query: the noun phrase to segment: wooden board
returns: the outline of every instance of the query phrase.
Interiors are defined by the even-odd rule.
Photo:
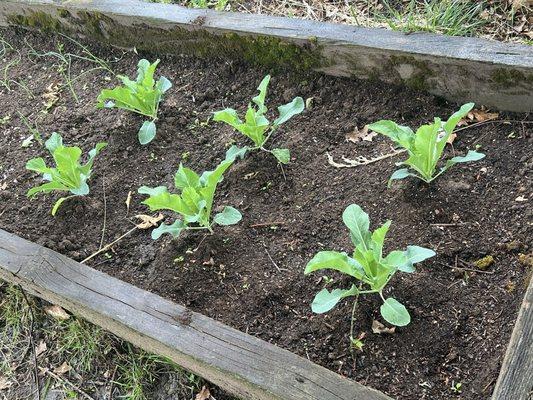
[[[231,59],[240,59],[272,69],[317,70],[331,75],[380,80],[389,83],[405,85],[463,103],[471,101],[504,110],[533,111],[533,46],[504,43],[475,38],[451,37],[426,33],[405,34],[401,32],[263,15],[246,14],[200,9],[191,9],[169,4],[157,4],[134,0],[84,0],[61,2],[50,0],[1,0],[0,5],[0,26],[17,25],[86,36],[118,46],[141,49],[157,53],[189,53],[204,57],[225,57]]]
[[[519,312],[507,350],[496,386],[493,393],[492,400],[530,400],[533,396],[533,279],[530,279],[529,285]]]
[[[391,399],[382,393],[345,378],[292,353],[229,327],[160,297],[102,273],[60,254],[0,229],[0,278],[22,286],[25,290],[52,303],[59,305],[126,340],[150,352],[168,357],[178,364],[235,395],[247,400],[387,400]]]

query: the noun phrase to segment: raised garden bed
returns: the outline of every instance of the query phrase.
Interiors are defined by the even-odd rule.
[[[376,157],[390,152],[390,142],[380,136],[352,144],[345,136],[379,119],[392,119],[413,127],[452,113],[458,106],[421,92],[387,84],[290,72],[274,74],[267,103],[273,107],[300,95],[313,105],[277,132],[273,138],[275,146],[291,148],[292,160],[283,170],[269,154],[254,153],[234,165],[220,185],[217,201],[237,206],[245,216],[239,225],[219,229],[211,236],[188,232],[175,241],[166,236],[153,242],[147,230],[136,230],[107,251],[86,264],[204,315],[190,314],[203,330],[201,338],[191,333],[191,343],[202,343],[213,329],[254,344],[251,353],[272,355],[277,368],[256,373],[246,364],[248,376],[213,348],[203,353],[191,347],[183,357],[187,342],[176,351],[176,338],[188,329],[189,312],[172,303],[97,273],[86,278],[91,285],[83,289],[84,267],[7,234],[2,233],[0,265],[4,278],[21,281],[37,294],[59,302],[96,322],[105,315],[103,326],[153,350],[172,355],[185,366],[244,398],[381,398],[353,380],[399,399],[488,398],[492,392],[528,281],[527,254],[531,254],[531,178],[533,138],[528,114],[500,114],[499,121],[471,126],[458,132],[453,151],[461,154],[478,144],[487,156],[481,162],[454,167],[429,186],[408,179],[386,189],[397,157],[353,168],[336,168],[328,162],[328,153],[337,161],[357,156]],[[229,127],[208,120],[213,112],[229,106],[241,109],[255,93],[256,85],[268,71],[242,62],[216,62],[189,57],[142,53],[148,59],[162,58],[158,70],[175,84],[161,104],[156,138],[149,146],[139,146],[136,133],[142,120],[122,111],[94,109],[99,90],[112,86],[110,74],[100,71],[82,76],[73,84],[79,101],[74,101],[53,58],[32,54],[58,49],[53,42],[62,41],[69,52],[81,50],[68,39],[10,29],[2,31],[5,40],[20,52],[20,61],[9,68],[10,79],[23,84],[1,89],[0,117],[6,117],[0,142],[2,165],[0,227],[79,261],[98,250],[103,230],[106,244],[132,229],[132,215],[148,213],[136,191],[142,185],[170,184],[180,160],[196,170],[210,169],[219,162],[236,135]],[[363,351],[349,352],[351,302],[345,301],[327,315],[312,314],[309,303],[326,282],[319,275],[303,276],[304,266],[318,250],[333,249],[351,251],[352,247],[340,216],[349,203],[359,203],[370,215],[373,228],[389,219],[393,220],[387,251],[413,244],[433,248],[438,255],[422,264],[415,275],[396,275],[387,290],[411,310],[412,323],[392,334],[372,334],[370,325],[378,318],[379,298],[361,297],[355,324],[357,334],[365,333]],[[97,159],[89,196],[65,201],[55,218],[48,213],[58,196],[47,195],[30,202],[24,194],[40,180],[24,169],[27,159],[47,154],[41,146],[20,147],[29,133],[17,111],[37,125],[41,133],[60,132],[66,143],[80,145],[85,153],[101,140],[110,144]],[[94,45],[94,54],[112,62],[114,72],[132,75],[140,56]],[[157,318],[128,322],[129,313],[116,300],[146,313],[145,307],[158,303]],[[255,336],[308,359],[353,381],[347,380],[248,336]],[[72,284],[56,284],[61,268],[72,269]],[[310,370],[327,374],[326,394],[316,391],[324,381],[309,377]],[[485,271],[477,270],[473,263],[489,255],[495,260]],[[72,64],[73,77],[94,66],[86,61]],[[347,287],[350,280],[331,273],[336,282],[329,287]],[[293,364],[302,378],[289,392]],[[83,312],[92,300],[89,294],[102,285],[90,312]],[[42,112],[52,93],[57,97],[46,113]],[[19,250],[28,249],[28,266]],[[242,332],[217,324],[203,314]],[[124,203],[132,191],[129,212]],[[277,372],[284,377],[278,384],[273,376]],[[177,309],[178,325],[170,321]],[[527,336],[520,346],[532,346]],[[162,331],[149,332],[161,322]],[[53,297],[52,289],[65,291]]]

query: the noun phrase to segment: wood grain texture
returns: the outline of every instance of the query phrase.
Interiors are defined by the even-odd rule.
[[[239,58],[269,67],[292,68],[299,70],[312,69],[332,75],[376,79],[389,83],[406,85],[460,102],[472,101],[504,110],[517,111],[533,111],[533,46],[504,43],[476,38],[452,37],[426,33],[407,34],[387,30],[263,15],[246,14],[200,9],[190,9],[174,5],[149,3],[137,0],[81,0],[65,2],[49,0],[3,0],[0,4],[0,26],[12,24],[79,34],[122,47],[134,47],[159,53],[189,53],[201,56]]]
[[[247,400],[391,400],[386,395],[350,380],[283,349],[236,330],[160,297],[102,273],[53,251],[23,239],[0,229],[0,278],[19,285],[31,293],[61,306],[148,351],[168,357],[178,364],[235,395]]]
[[[498,380],[493,393],[492,400],[529,400],[533,398],[533,280],[531,278],[516,321],[503,363]]]

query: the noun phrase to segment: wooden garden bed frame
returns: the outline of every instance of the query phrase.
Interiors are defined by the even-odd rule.
[[[141,49],[159,53],[187,53],[205,57],[226,57],[232,59],[241,59],[273,69],[317,70],[335,76],[349,76],[405,85],[432,93],[460,103],[473,102],[502,110],[525,112],[533,111],[533,46],[504,43],[476,38],[452,37],[426,33],[407,34],[383,29],[366,28],[289,18],[185,8],[175,5],[152,3],[135,0],[0,0],[0,26],[16,25],[69,34],[79,34],[120,47]]]
[[[474,101],[503,110],[533,111],[533,47],[499,43],[469,38],[453,38],[427,34],[404,35],[396,32],[249,14],[224,13],[128,0],[82,0],[63,3],[52,0],[1,0],[0,5],[0,26],[16,25],[69,34],[80,34],[115,46],[139,48],[164,53],[186,52],[200,56],[221,54],[272,68],[292,68],[304,72],[311,69],[338,76],[353,76],[404,84],[461,102]],[[186,308],[88,267],[60,254],[6,232],[0,229],[0,278],[20,286],[32,294],[59,305],[148,351],[162,355],[233,394],[247,400],[391,400],[382,393],[345,378],[294,354],[222,324]],[[493,395],[492,400],[526,400],[533,391],[533,284],[530,282],[522,304]]]

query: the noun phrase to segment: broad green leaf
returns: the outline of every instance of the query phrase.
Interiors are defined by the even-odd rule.
[[[161,76],[158,81],[156,85],[156,89],[158,90],[163,94],[167,91],[172,87],[172,83],[166,78],[167,77]]]
[[[367,250],[369,247],[369,241],[371,237],[369,230],[369,219],[368,214],[363,211],[360,206],[351,203],[344,211],[342,217],[344,223],[349,229],[351,233],[351,237],[352,241],[356,247],[362,247],[362,250]]]
[[[171,235],[173,238],[177,238],[186,227],[186,226],[181,220],[177,220],[172,224],[168,225],[168,224],[161,223],[159,227],[153,230],[151,234],[152,239],[156,240],[160,238],[163,234],[167,233]]]
[[[475,104],[473,103],[468,103],[461,106],[460,110],[459,110],[450,116],[446,123],[443,126],[444,131],[448,134],[451,134],[460,120],[466,116],[473,108]]]
[[[141,127],[138,133],[138,138],[141,145],[143,145],[147,144],[153,140],[155,138],[156,134],[156,126],[154,122],[155,121],[145,121]]]
[[[50,137],[45,143],[45,147],[53,154],[54,153],[56,149],[63,147],[63,142],[62,138],[57,132],[53,132]]]
[[[335,270],[359,279],[363,277],[363,267],[356,261],[343,252],[329,251],[320,251],[307,263],[304,273],[305,275],[318,270],[328,269]]]
[[[99,153],[99,152],[107,146],[107,143],[103,142],[99,142],[93,149],[89,151],[89,158],[87,162],[84,166],[80,167],[80,171],[87,177],[87,179],[90,177],[91,173],[92,166],[94,161],[94,159]]]
[[[411,319],[409,314],[405,306],[393,298],[387,298],[381,306],[380,311],[383,318],[389,323],[396,326],[405,326],[409,324]]]
[[[82,152],[80,148],[76,147],[59,147],[54,151],[53,155],[57,170],[61,177],[61,181],[69,186],[73,189],[79,188],[83,180],[86,178],[80,169],[79,160]]]
[[[471,150],[469,150],[465,156],[457,156],[447,161],[447,164],[451,164],[450,166],[455,164],[456,163],[461,163],[466,162],[477,161],[483,159],[485,156],[485,154],[481,153]]]
[[[77,188],[71,188],[70,191],[72,193],[75,195],[78,195],[83,196],[88,194],[89,192],[89,187],[85,180],[83,180],[79,185]]]
[[[320,313],[324,313],[332,309],[342,298],[355,295],[357,294],[357,289],[353,284],[351,289],[335,289],[331,292],[324,288],[316,294],[311,306],[313,312],[318,314]]]
[[[264,105],[267,92],[267,88],[270,81],[270,75],[268,75],[263,78],[257,89],[260,93],[251,100],[258,106],[259,113],[263,114],[266,113],[267,109],[265,105]]]
[[[439,119],[435,123],[419,127],[416,133],[413,147],[409,158],[404,163],[419,172],[424,180],[429,181],[432,177],[435,170],[436,164],[441,155],[438,154],[437,141],[441,124]]]
[[[249,149],[249,147],[242,147],[242,148],[235,145],[233,145],[226,151],[225,160],[236,160],[234,159],[239,158],[243,159]]]
[[[155,211],[163,209],[168,209],[180,213],[189,213],[191,210],[188,208],[179,195],[169,193],[165,187],[165,191],[162,191],[158,194],[150,195],[150,197],[141,203],[148,205],[151,211]],[[139,189],[139,193],[146,193],[151,188],[141,187]]]
[[[157,196],[168,192],[168,190],[166,186],[160,186],[153,188],[145,186],[141,186],[138,190],[139,195],[140,194],[145,194],[151,196]]]
[[[393,181],[396,180],[400,180],[414,174],[409,173],[409,171],[407,168],[403,168],[394,172],[389,179],[388,183],[388,187],[390,187],[391,186]]]
[[[190,169],[185,167],[184,168],[181,162],[178,169],[174,177],[174,182],[176,187],[180,189],[185,189],[183,188],[189,187],[198,188],[200,185],[200,178],[197,173]]]
[[[287,149],[283,149],[275,148],[277,149],[272,149],[272,153],[280,163],[284,164],[288,164],[290,160],[290,151]]]
[[[280,125],[284,123],[294,116],[301,113],[305,109],[305,105],[304,101],[301,97],[297,97],[290,102],[284,105],[278,107],[279,117],[272,123],[275,125]]]
[[[227,108],[226,109],[219,111],[215,112],[214,115],[213,120],[215,121],[219,121],[224,122],[228,124],[238,130],[242,124],[242,122],[239,118],[235,109]]]
[[[233,225],[239,222],[242,218],[242,214],[238,210],[234,208],[229,206],[225,206],[222,212],[215,215],[214,222],[220,225]]]
[[[210,216],[214,197],[217,185],[222,179],[224,172],[233,164],[234,160],[229,160],[225,160],[220,163],[214,171],[207,171],[202,174],[200,181],[204,186],[200,191],[207,203],[206,207],[208,216],[209,214]]]
[[[68,197],[63,197],[58,199],[54,205],[51,211],[51,215],[54,216],[56,215],[57,211],[64,201],[71,197],[70,196]]]
[[[421,262],[436,255],[435,251],[423,247],[417,246],[408,246],[406,252],[407,259],[413,264]]]
[[[382,251],[385,238],[391,224],[391,220],[389,220],[379,228],[374,231],[371,236],[372,243],[372,247],[374,252],[375,257],[380,260],[382,256]]]
[[[387,255],[384,259],[383,262],[388,265],[401,271],[409,273],[416,271],[412,264],[408,262],[406,251],[394,250]]]
[[[27,193],[27,197],[32,197],[38,193],[42,192],[43,193],[49,193],[55,191],[69,191],[70,189],[69,187],[64,185],[59,182],[55,181],[51,181],[53,182],[48,182],[44,184],[30,189]]]
[[[412,144],[414,140],[414,132],[408,127],[399,125],[392,121],[388,120],[382,120],[368,125],[368,129],[384,135],[390,138],[396,143],[407,150],[411,150]]]
[[[51,172],[51,168],[48,168],[45,163],[44,159],[39,157],[39,158],[30,159],[26,164],[26,169],[33,171],[34,171],[45,174],[50,174]]]

